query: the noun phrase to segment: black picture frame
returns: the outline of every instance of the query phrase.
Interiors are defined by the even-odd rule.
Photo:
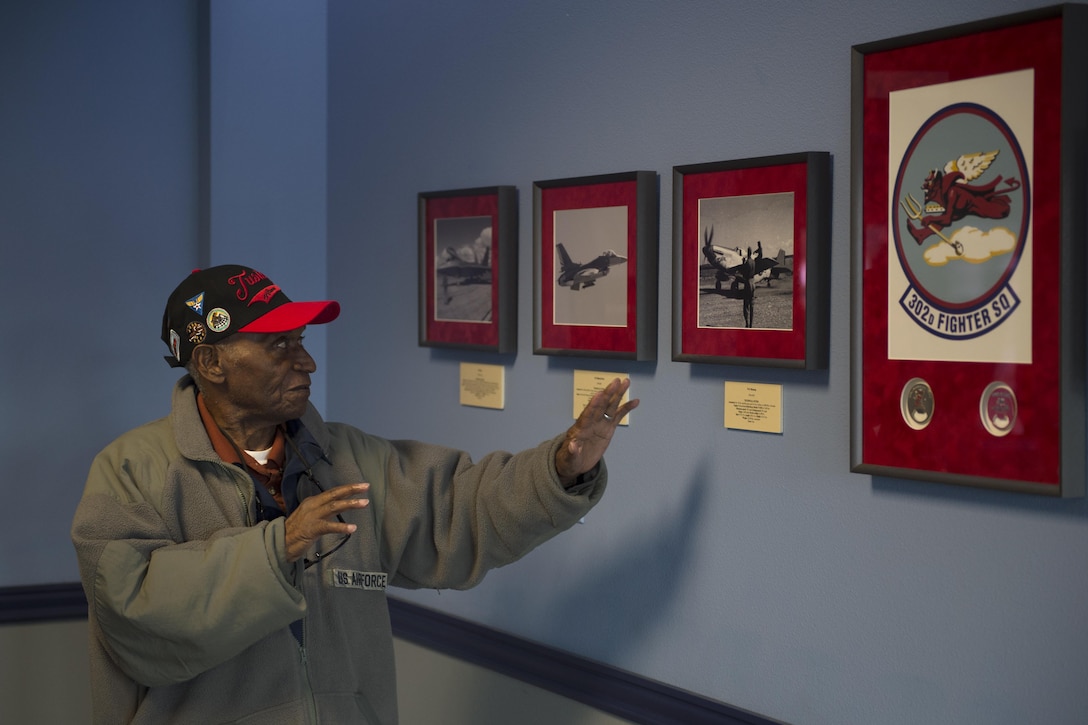
[[[645,361],[656,359],[657,333],[657,262],[659,209],[656,171],[639,171],[538,181],[533,184],[534,224],[534,354],[611,358]]]
[[[505,353],[515,352],[517,345],[517,308],[518,222],[517,190],[514,185],[423,192],[418,194],[419,346],[455,348]]]
[[[1085,473],[1085,217],[1088,98],[1084,91],[1088,75],[1088,6],[1066,4],[859,45],[852,48],[851,329],[851,470],[855,472],[1058,497],[1083,497]]]
[[[831,162],[830,153],[817,151],[676,166],[673,170],[673,361],[809,369],[827,367],[828,341]]]

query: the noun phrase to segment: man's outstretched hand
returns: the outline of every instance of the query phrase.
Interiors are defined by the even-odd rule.
[[[602,458],[620,421],[640,404],[637,398],[620,405],[622,400],[630,385],[630,380],[616,378],[604,389],[595,394],[566,434],[565,441],[556,452],[556,469],[562,483],[566,486],[573,484],[578,476],[593,469]]]

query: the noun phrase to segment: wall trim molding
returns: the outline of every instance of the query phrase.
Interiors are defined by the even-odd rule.
[[[77,583],[68,583],[5,587],[0,587],[0,625],[28,622],[54,621],[86,618],[87,612],[86,599],[81,585]]]
[[[781,722],[607,665],[501,632],[476,623],[401,600],[388,597],[394,636],[442,653],[501,673],[640,725],[786,725]]]
[[[497,631],[479,624],[389,596],[388,601],[394,636],[441,653],[506,675],[640,725],[785,725],[778,721],[557,649]],[[87,616],[86,600],[80,583],[0,587],[0,626],[7,624],[81,619]]]

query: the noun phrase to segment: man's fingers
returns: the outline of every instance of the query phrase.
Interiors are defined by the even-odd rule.
[[[368,495],[370,483],[357,483],[338,486],[313,496],[310,496],[303,500],[303,504],[309,503],[313,507],[339,506],[343,508],[342,504],[347,503],[349,507],[353,501],[367,500],[359,497]]]
[[[355,529],[354,525],[346,524],[331,520],[338,514],[353,509],[364,508],[369,505],[369,498],[364,497],[369,491],[369,483],[359,483],[339,486],[303,500],[298,508],[289,519],[297,516],[301,524],[318,535],[338,531],[349,533]],[[306,521],[313,521],[313,524],[306,525]]]
[[[583,411],[583,415],[588,415],[591,423],[602,417],[611,420],[618,409],[623,398],[630,385],[630,378],[614,378],[607,386],[596,393]]]
[[[629,400],[624,404],[623,399],[630,386],[630,378],[621,379],[615,379],[602,391],[605,395],[605,404],[601,415],[605,420],[618,422],[638,406],[638,399]]]
[[[369,498],[364,497],[369,491],[369,483],[362,483],[339,486],[311,499],[316,507],[315,512],[323,519],[327,520],[345,511],[352,509],[364,508],[369,505]],[[336,529],[343,529],[344,525],[337,522],[328,522]],[[352,532],[355,527],[350,524]]]
[[[365,494],[369,491],[370,484],[362,481],[361,483],[349,484],[338,486],[328,490],[312,498],[315,499],[324,499],[333,500],[354,497]]]
[[[303,500],[298,507],[286,520],[285,532],[287,539],[288,561],[294,561],[303,556],[306,550],[322,536],[330,534],[351,534],[357,529],[356,525],[338,520],[336,516],[345,511],[368,507],[370,500],[366,497],[370,487],[368,483],[358,483],[339,486]]]

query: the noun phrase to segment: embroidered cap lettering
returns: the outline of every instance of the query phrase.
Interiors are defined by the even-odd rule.
[[[268,279],[265,275],[255,270],[250,270],[228,277],[227,284],[232,287],[237,286],[236,296],[238,300],[245,301],[249,296],[249,291],[250,287]]]
[[[269,303],[275,295],[275,294],[281,291],[279,286],[272,284],[255,294],[253,298],[247,305],[247,307],[252,305],[257,302]]]

